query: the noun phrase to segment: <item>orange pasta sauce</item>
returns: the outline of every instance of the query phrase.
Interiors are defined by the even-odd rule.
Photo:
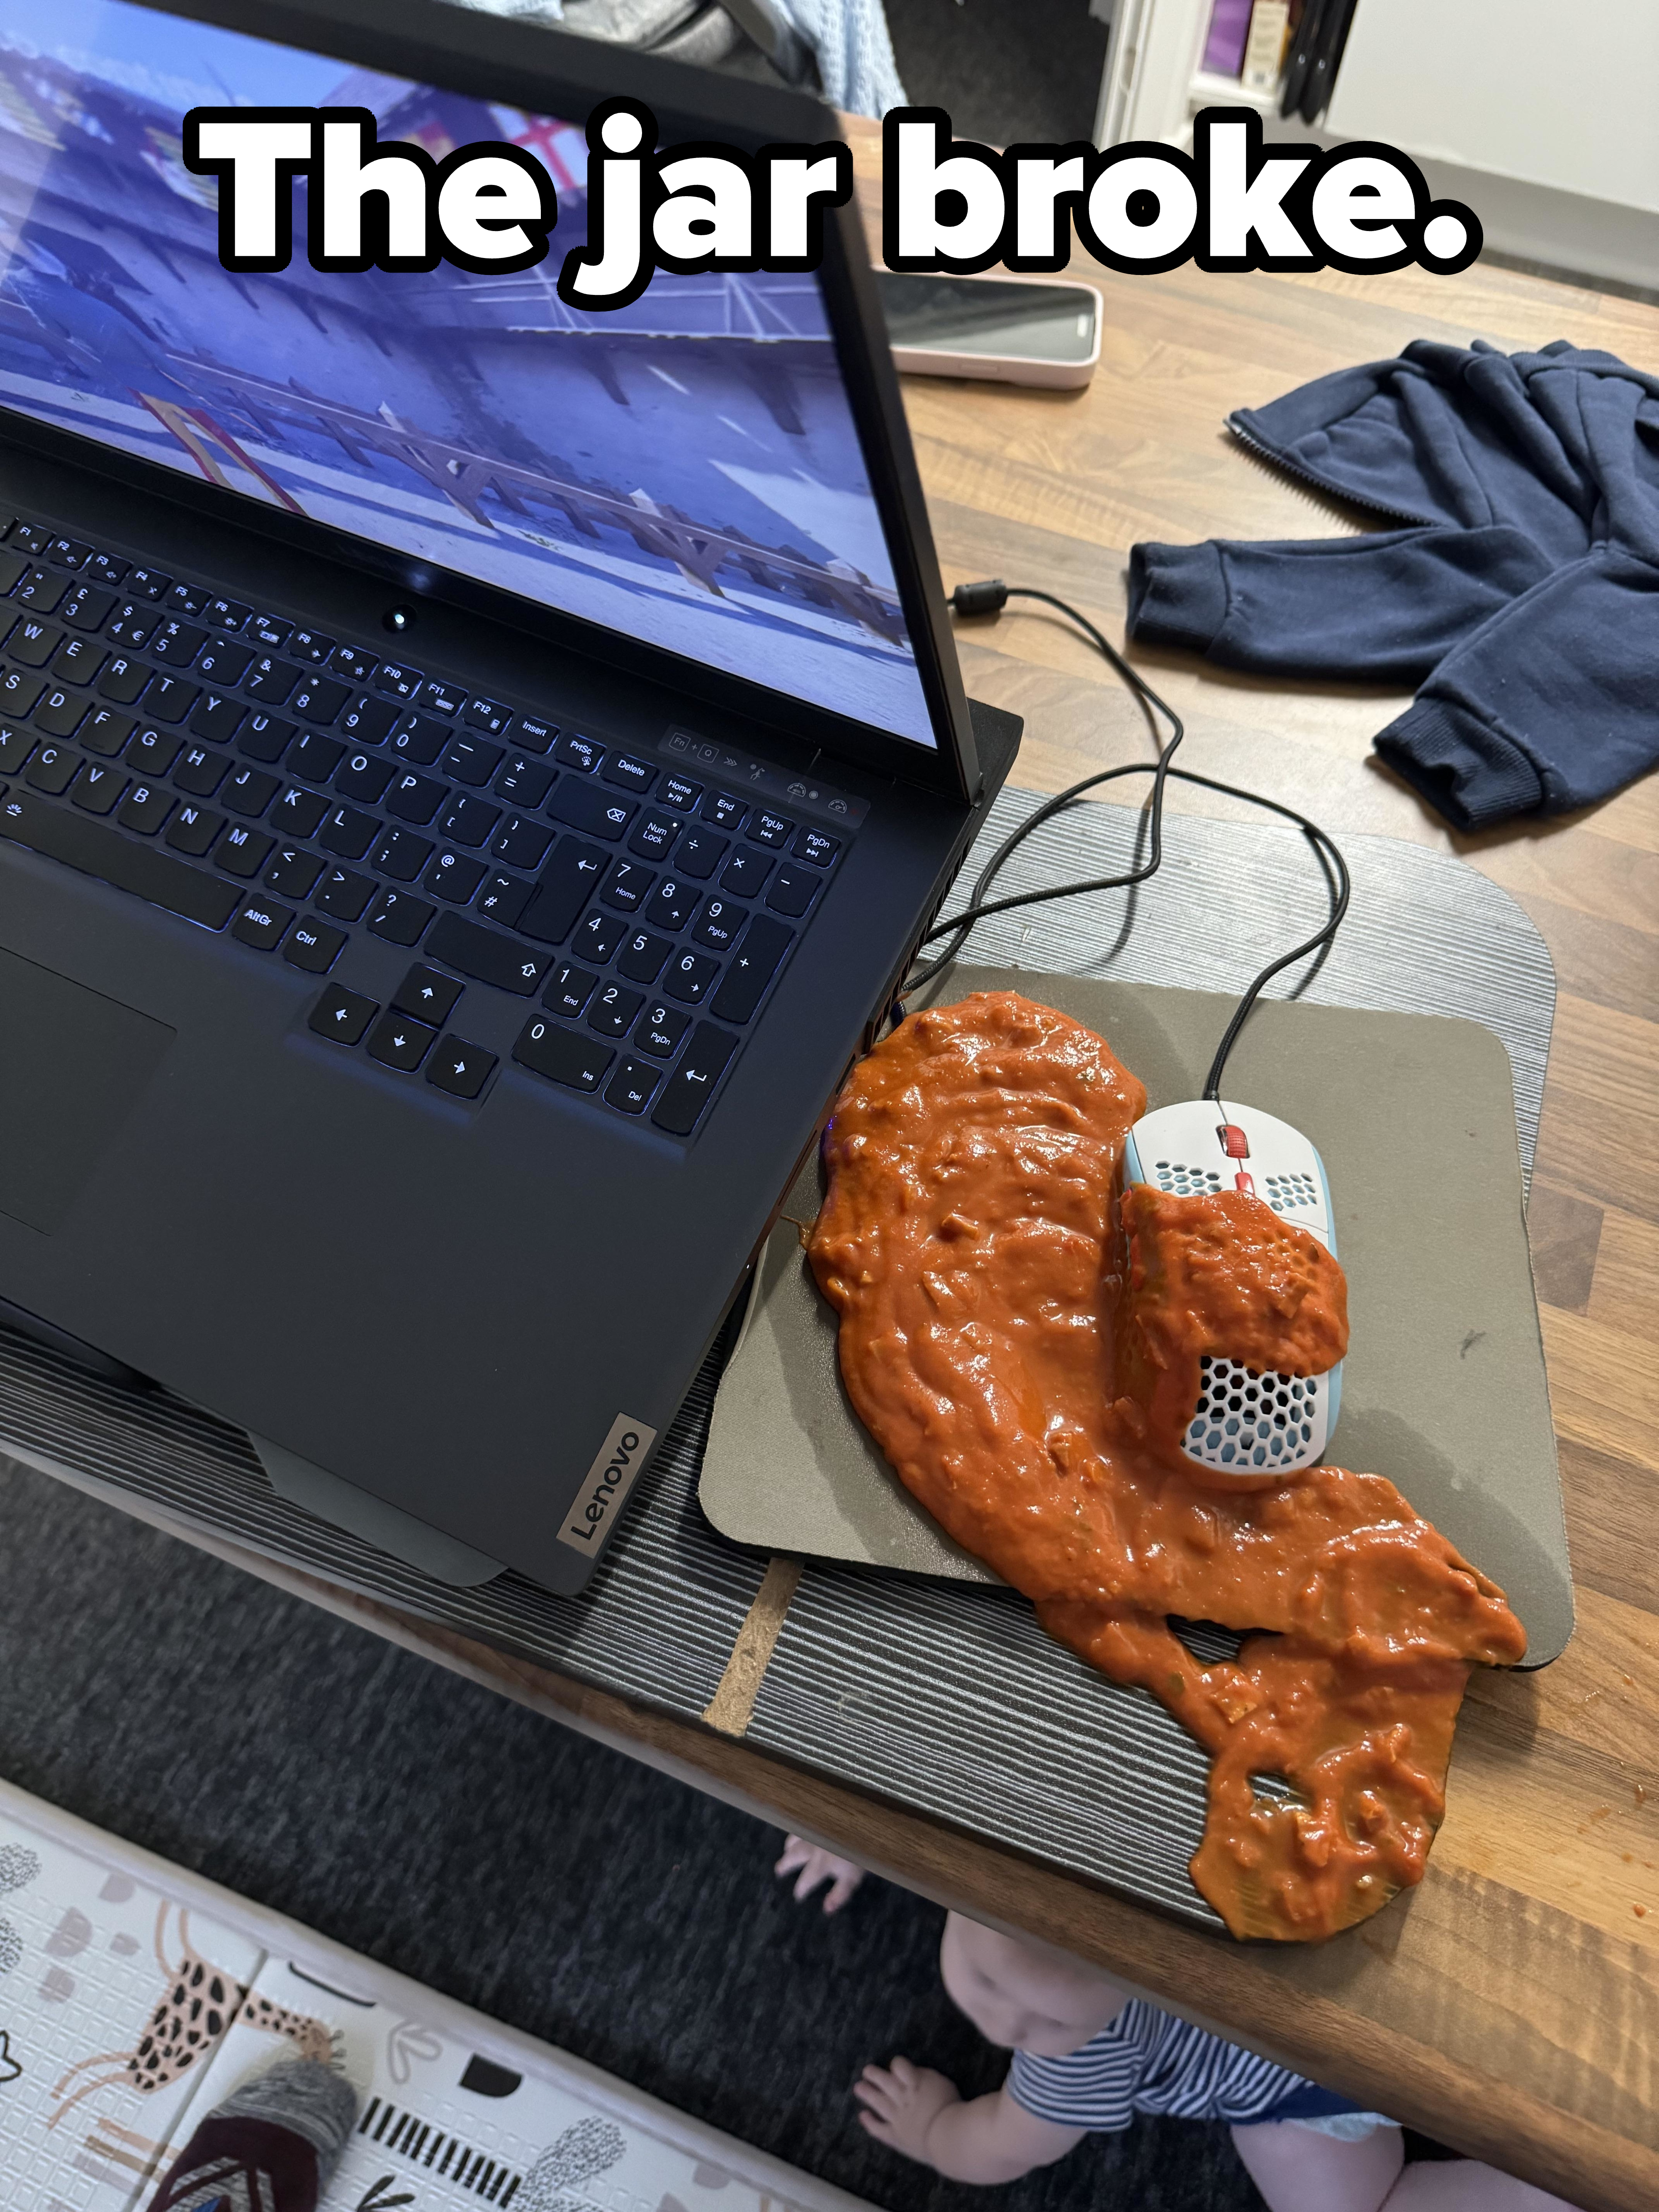
[[[1192,1877],[1236,1935],[1314,1940],[1364,1917],[1421,1875],[1440,1818],[1453,1727],[1471,1664],[1517,1662],[1526,1639],[1502,1595],[1382,1477],[1326,1466],[1246,1486],[1187,1462],[1176,1447],[1195,1407],[1202,1353],[1297,1376],[1326,1371],[1347,1348],[1342,1271],[1318,1242],[1243,1193],[1184,1197],[1116,1184],[1125,1133],[1145,1110],[1145,1090],[1097,1036],[1058,1012],[1005,992],[913,1015],[857,1066],[836,1104],[823,1147],[830,1186],[810,1247],[817,1281],[840,1316],[839,1359],[851,1401],[902,1481],[949,1534],[1033,1601],[1044,1629],[1119,1682],[1143,1686],[1212,1754],[1206,1829]],[[1237,1662],[1201,1666],[1168,1625],[1168,1615],[1217,1622],[1246,1634]],[[1292,1796],[1257,1796],[1255,1775],[1283,1777]]]

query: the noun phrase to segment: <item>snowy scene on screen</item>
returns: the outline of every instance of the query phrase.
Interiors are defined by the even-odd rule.
[[[622,310],[586,313],[560,301],[554,281],[564,253],[586,236],[586,148],[582,129],[108,0],[0,0],[0,404],[927,744],[933,736],[816,276],[794,273],[657,275],[642,297]],[[180,157],[180,120],[192,106],[345,105],[371,111],[380,135],[445,153],[483,139],[528,147],[554,179],[560,213],[546,262],[519,274],[317,272],[299,254],[281,274],[232,274],[219,264],[217,181],[188,173]],[[294,183],[295,236],[304,235],[306,184]]]

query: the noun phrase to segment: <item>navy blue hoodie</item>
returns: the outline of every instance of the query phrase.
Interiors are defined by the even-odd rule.
[[[1264,674],[1415,685],[1415,703],[1375,738],[1377,751],[1458,829],[1478,829],[1522,812],[1559,812],[1603,799],[1659,760],[1659,378],[1563,342],[1510,357],[1479,342],[1471,351],[1425,339],[1396,359],[1328,374],[1261,409],[1235,412],[1229,426],[1249,447],[1305,480],[1395,520],[1403,526],[1360,537],[1312,541],[1136,545],[1130,556],[1129,635],[1139,642],[1195,649],[1217,664]]]

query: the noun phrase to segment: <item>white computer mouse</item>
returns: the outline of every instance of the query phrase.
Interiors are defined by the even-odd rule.
[[[1310,1231],[1335,1257],[1334,1221],[1328,1179],[1320,1153],[1304,1133],[1269,1114],[1237,1103],[1200,1099],[1171,1105],[1144,1116],[1127,1134],[1123,1160],[1125,1182],[1144,1182],[1179,1195],[1233,1188],[1252,1192],[1285,1219]],[[1321,1461],[1336,1425],[1340,1401],[1341,1364],[1312,1379],[1253,1372],[1239,1363],[1204,1355],[1199,1403],[1181,1447],[1184,1455],[1209,1470],[1251,1477],[1297,1472]]]

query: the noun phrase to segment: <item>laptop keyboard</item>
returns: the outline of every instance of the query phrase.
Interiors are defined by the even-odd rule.
[[[391,659],[55,533],[48,526],[0,514],[0,834],[319,979],[307,1025],[318,1035],[464,1100],[480,1097],[495,1073],[497,1056],[465,1036],[465,986],[482,982],[530,1002],[511,1057],[531,1073],[682,1139],[690,1135],[837,865],[845,836],[709,778],[695,743],[683,762],[629,752]],[[329,977],[356,930],[410,951],[410,973],[386,1006]]]

